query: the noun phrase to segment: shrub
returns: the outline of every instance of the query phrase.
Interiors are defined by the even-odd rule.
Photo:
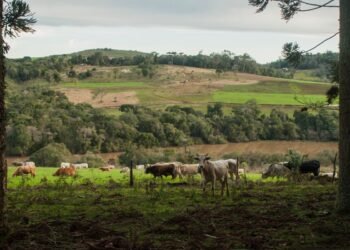
[[[303,157],[300,152],[293,150],[290,149],[285,156],[286,160],[287,160],[289,165],[292,169],[292,170],[297,172],[299,167],[302,163],[303,159]]]
[[[65,145],[63,144],[55,143],[51,143],[35,152],[30,156],[30,160],[35,162],[37,165],[42,166],[55,167],[59,167],[61,162],[68,162],[72,159],[72,155]]]

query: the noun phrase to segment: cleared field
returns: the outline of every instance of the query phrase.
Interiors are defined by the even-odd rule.
[[[114,108],[124,104],[138,104],[160,108],[170,105],[185,105],[193,107],[198,110],[206,110],[206,106],[210,103],[217,102],[234,105],[240,105],[251,99],[256,99],[257,103],[264,106],[266,112],[278,106],[287,110],[290,114],[301,105],[295,98],[296,94],[301,101],[325,101],[324,93],[328,90],[329,84],[312,81],[291,79],[283,79],[233,72],[226,72],[218,76],[213,69],[206,69],[166,65],[157,65],[152,79],[142,76],[139,68],[126,66],[120,67],[95,67],[85,65],[74,67],[77,72],[93,71],[93,75],[89,83],[85,80],[77,83],[67,82],[55,87],[65,93],[72,102],[79,103],[86,102],[95,107]],[[131,95],[126,95],[122,92],[134,93]],[[87,89],[92,93],[86,93]],[[79,91],[85,92],[79,95]],[[225,112],[231,112],[227,108]]]
[[[142,82],[103,82],[99,83],[87,82],[79,82],[75,83],[64,83],[60,85],[61,87],[66,88],[71,88],[90,89],[94,89],[101,88],[105,89],[124,88],[134,88],[143,87],[146,85]]]
[[[256,100],[257,104],[276,105],[291,105],[298,106],[303,104],[299,102],[295,99],[296,95],[294,94],[270,93],[265,93],[243,92],[236,92],[216,91],[213,95],[213,102],[233,103],[242,104],[250,100]],[[298,99],[304,102],[326,102],[326,98],[325,95],[298,95]]]
[[[220,157],[225,154],[232,153],[234,152],[239,153],[256,152],[266,154],[285,154],[289,149],[293,149],[310,156],[315,156],[320,153],[326,150],[333,151],[338,151],[338,142],[323,142],[301,141],[255,141],[257,142],[237,143],[224,144],[208,145],[192,145],[187,147],[191,152],[196,153],[200,153],[209,154],[213,157]],[[185,149],[183,148],[167,148],[179,151],[183,151]]]

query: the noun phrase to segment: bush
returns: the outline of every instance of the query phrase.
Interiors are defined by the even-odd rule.
[[[30,160],[35,162],[36,164],[37,165],[42,166],[55,167],[59,167],[62,161],[63,162],[68,162],[72,159],[72,155],[65,145],[63,144],[55,143],[51,143],[37,151],[30,156]]]
[[[101,167],[105,165],[105,162],[101,157],[90,152],[89,152],[83,156],[79,159],[78,163],[87,163],[89,166],[89,168],[97,168]]]
[[[301,165],[303,161],[303,157],[300,152],[293,150],[288,150],[287,154],[285,156],[288,163],[292,170],[298,172],[298,169],[300,165]]]

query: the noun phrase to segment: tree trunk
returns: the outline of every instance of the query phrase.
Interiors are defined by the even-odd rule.
[[[350,213],[350,0],[340,0],[340,50],[339,73],[339,79],[340,89],[339,93],[340,101],[340,113],[339,158],[339,181],[337,201],[337,209],[341,212]]]
[[[6,126],[5,107],[5,61],[4,50],[3,27],[3,0],[0,0],[0,247],[5,250],[5,238],[7,234],[8,230],[7,220],[6,215],[6,199],[7,177],[7,168],[5,156],[5,135],[6,131],[5,130]]]

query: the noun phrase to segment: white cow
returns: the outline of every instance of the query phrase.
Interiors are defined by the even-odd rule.
[[[204,179],[203,182],[203,192],[205,192],[207,182],[211,182],[212,184],[212,194],[214,195],[215,190],[215,186],[216,180],[219,180],[221,184],[221,195],[223,195],[225,186],[226,186],[226,192],[229,196],[228,181],[229,161],[225,160],[214,161],[210,161],[210,157],[207,155],[201,155],[194,158],[199,161],[198,168],[199,171],[202,175]]]
[[[61,162],[60,167],[61,168],[66,168],[70,167],[71,163],[65,162]]]
[[[145,170],[145,165],[136,165],[136,169],[139,170],[143,170],[141,171]]]
[[[70,165],[76,169],[81,169],[88,168],[88,164],[86,163],[81,163],[77,164],[72,164]]]
[[[31,161],[26,161],[28,162],[24,162],[23,161],[22,166],[32,167],[35,167],[35,163]]]

